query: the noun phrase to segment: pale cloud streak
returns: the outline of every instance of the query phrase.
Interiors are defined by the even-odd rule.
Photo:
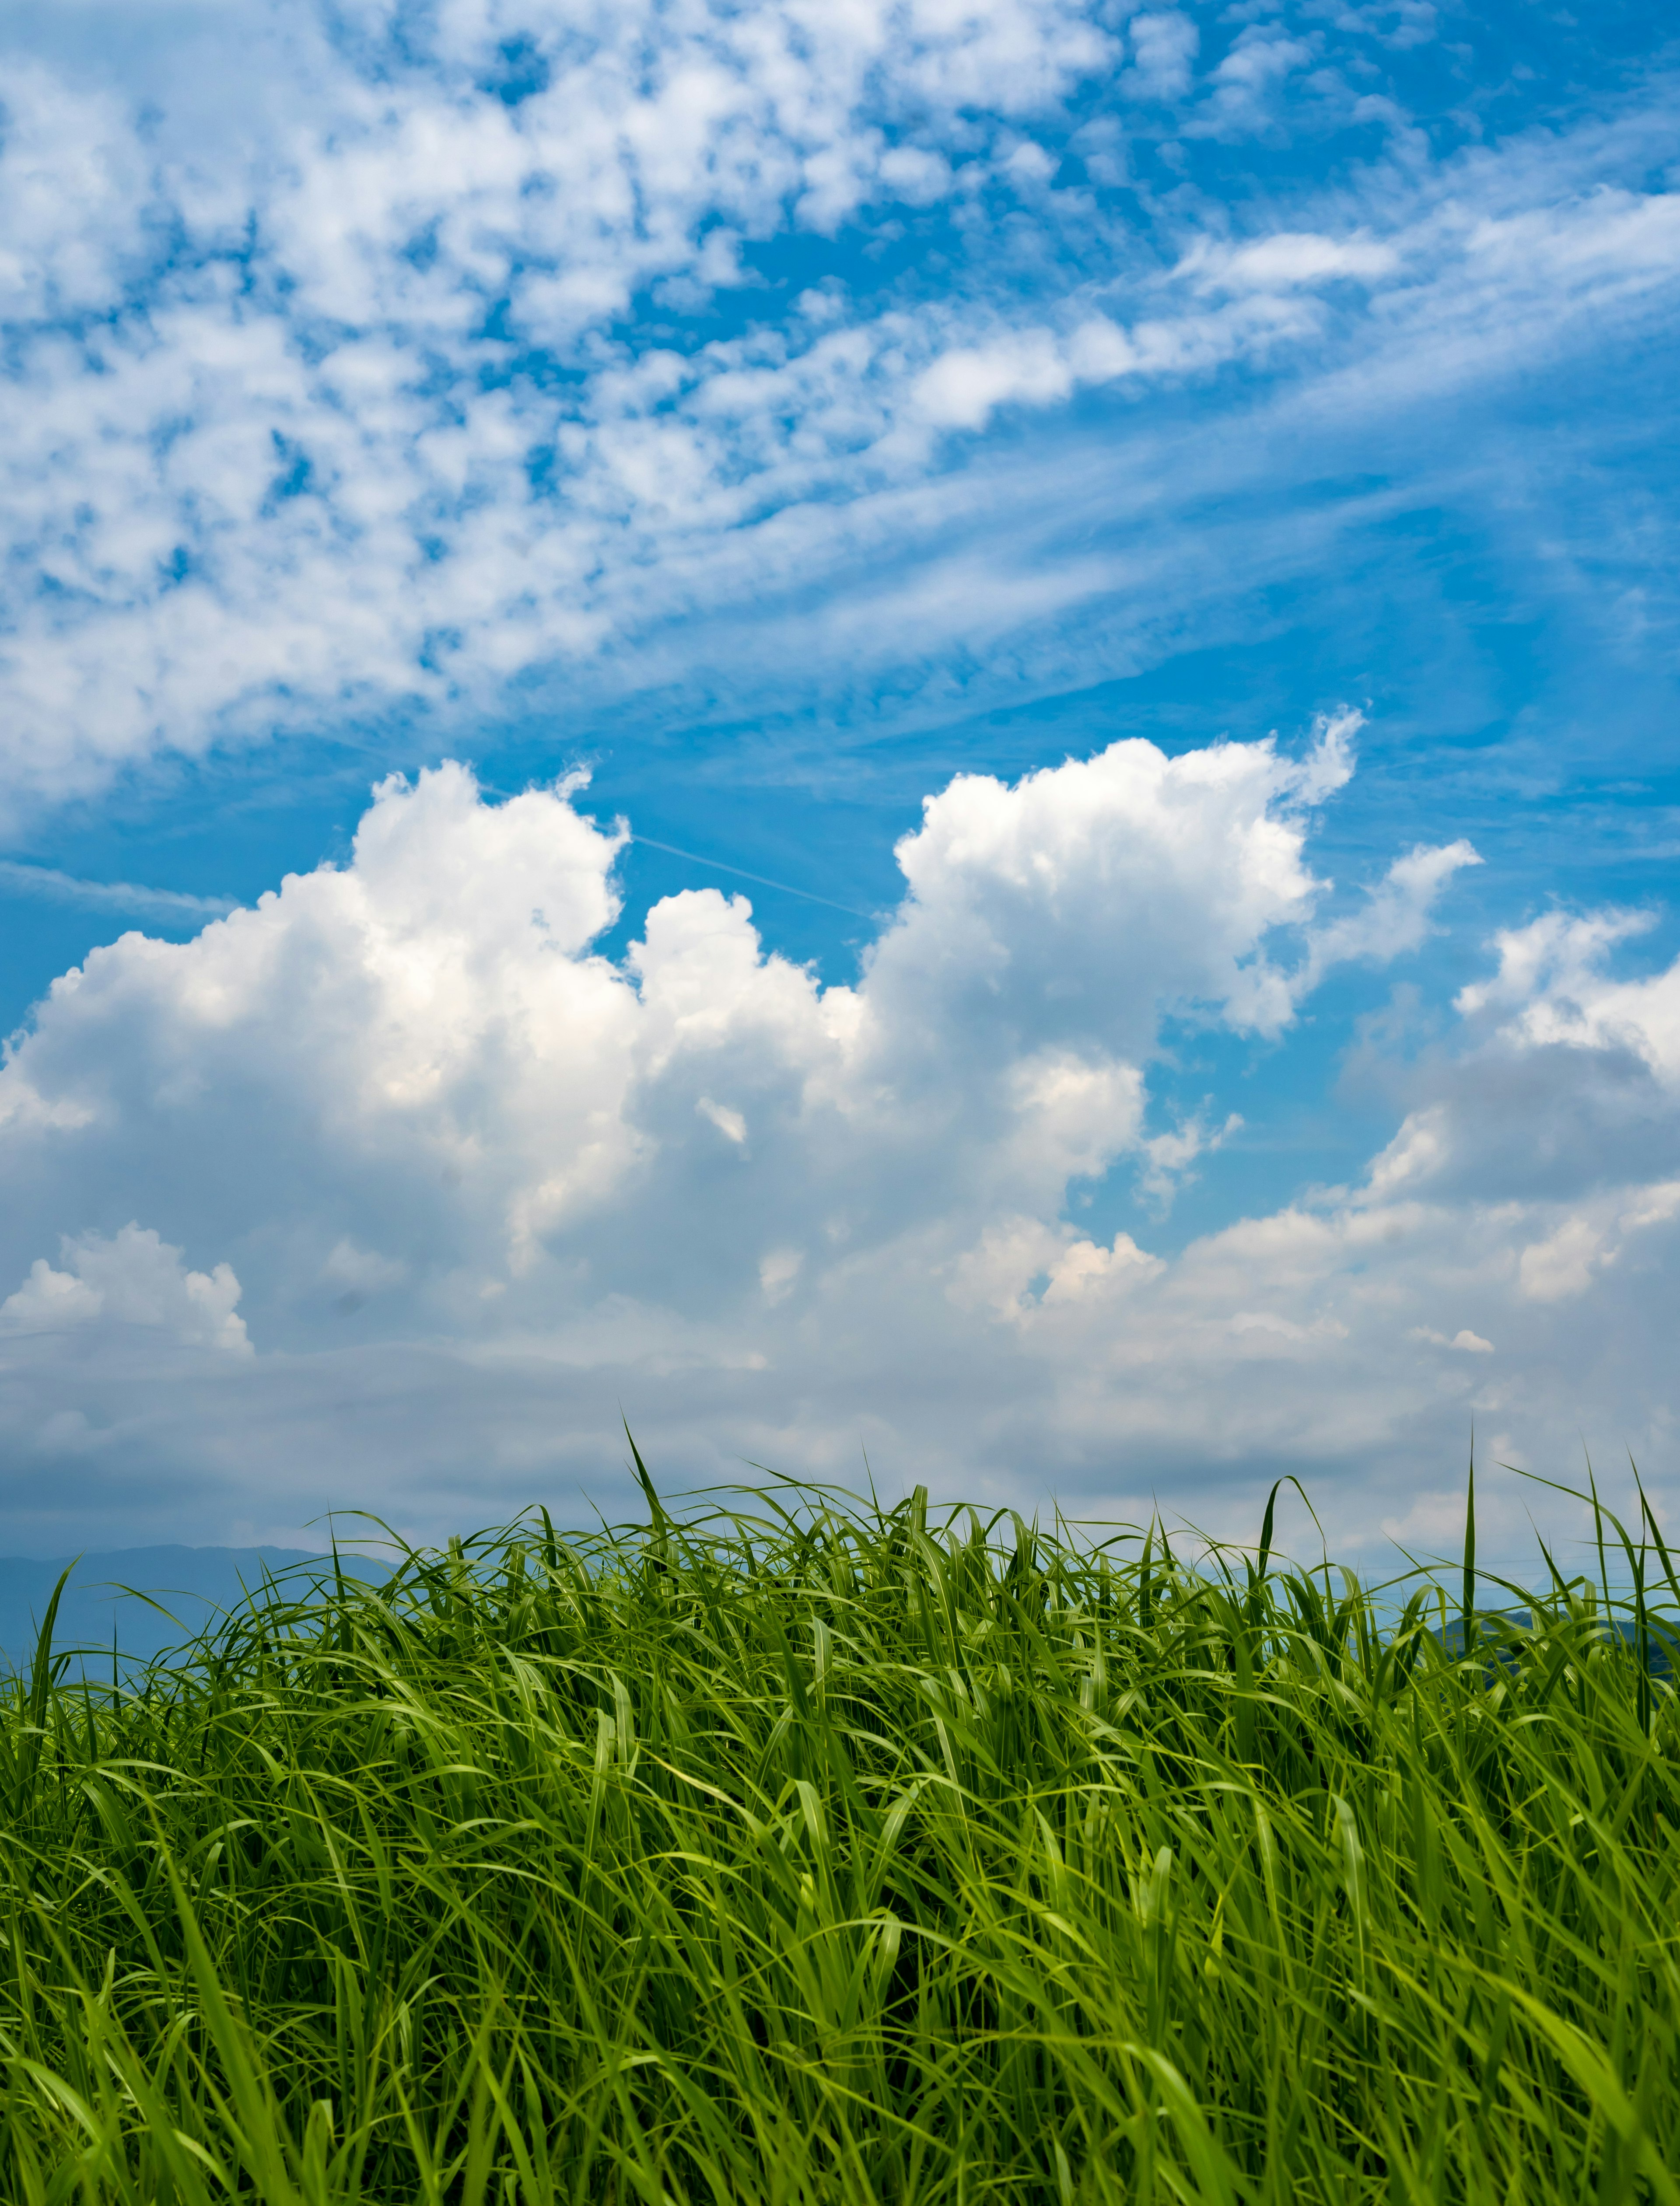
[[[234,908],[234,900],[154,888],[128,882],[87,879],[48,867],[0,858],[0,888],[17,896],[178,923],[224,915]]]

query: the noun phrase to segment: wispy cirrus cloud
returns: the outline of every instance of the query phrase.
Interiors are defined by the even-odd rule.
[[[234,908],[234,899],[152,888],[132,883],[86,879],[46,866],[0,858],[0,889],[19,896],[164,921],[183,921],[224,915]]]

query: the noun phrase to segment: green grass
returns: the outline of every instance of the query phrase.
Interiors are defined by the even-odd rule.
[[[1680,2201],[1680,1714],[1635,1652],[1680,1625],[1680,1591],[1662,1552],[1626,1544],[1635,1652],[1606,1635],[1609,1577],[1504,1595],[1530,1627],[1475,1620],[1467,1655],[1448,1634],[1471,1583],[1418,1584],[1402,1614],[1344,1574],[1249,1557],[1191,1567],[1157,1532],[1097,1543],[911,1501],[884,1511],[786,1487],[742,1515],[649,1524],[562,1538],[542,1523],[404,1559],[385,1585],[272,1586],[220,1631],[119,1690],[44,1660],[11,1687],[0,1732],[5,1933],[0,1969],[0,2196],[28,2202],[629,2201]]]

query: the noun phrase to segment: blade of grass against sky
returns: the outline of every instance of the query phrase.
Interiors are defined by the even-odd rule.
[[[888,1511],[792,1485],[679,1521],[649,1489],[650,1523],[560,1537],[547,1518],[404,1558],[386,1583],[280,1583],[124,1694],[76,1682],[48,1649],[11,1690],[0,1729],[0,1779],[15,1810],[0,1841],[12,1931],[0,1969],[0,2188],[27,2201],[683,2200],[1674,2200],[1680,2135],[1677,1711],[1665,1665],[1632,1660],[1588,1578],[1524,1595],[1526,1625],[1483,1613],[1471,1660],[1444,1631],[1458,1589],[1420,1577],[1394,1630],[1358,1580],[1271,1553],[1186,1559],[1158,1530],[1094,1540],[912,1499]],[[1662,1541],[1633,1544],[1641,1639],[1675,1644],[1680,1589]]]

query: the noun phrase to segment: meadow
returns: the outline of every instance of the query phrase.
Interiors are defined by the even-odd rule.
[[[38,2206],[614,2202],[1254,2202],[1680,2203],[1680,1716],[1670,1682],[1680,1589],[1654,1519],[1598,1518],[1603,1544],[1581,1573],[1541,1550],[1532,1589],[1456,1571],[1383,1589],[1273,1552],[1271,1508],[1255,1548],[1193,1553],[1155,1529],[1105,1535],[908,1500],[890,1507],[786,1485],[673,1516],[644,1478],[645,1521],[563,1535],[546,1518],[395,1560],[387,1578],[284,1577],[191,1645],[135,1675],[86,1669],[51,1643],[8,1688],[0,1734],[4,1944],[0,1957],[0,2196]]]

